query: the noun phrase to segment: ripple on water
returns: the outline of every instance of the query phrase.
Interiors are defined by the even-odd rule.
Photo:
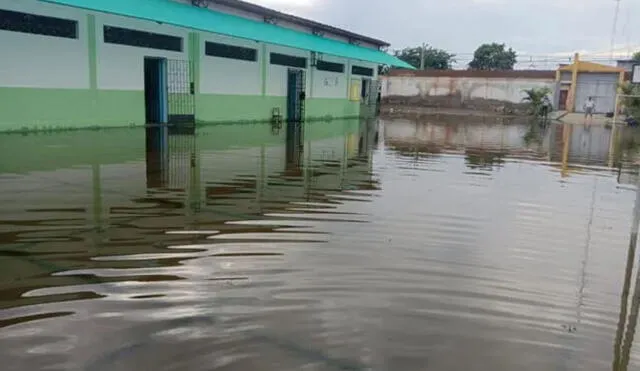
[[[637,267],[625,272],[636,191],[631,178],[638,170],[627,163],[632,153],[619,154],[621,171],[609,167],[609,157],[580,146],[568,147],[570,164],[562,164],[563,128],[560,124],[541,134],[540,146],[525,141],[529,126],[517,124],[413,122],[400,119],[378,123],[306,123],[304,145],[296,147],[260,125],[224,125],[199,128],[198,136],[178,135],[169,138],[170,158],[166,172],[151,162],[125,160],[119,150],[103,154],[109,160],[99,165],[60,165],[52,169],[36,169],[0,177],[0,204],[7,206],[0,216],[0,353],[7,370],[40,369],[127,370],[131,369],[246,370],[418,370],[598,370],[610,368],[615,358],[620,370],[638,368],[638,353],[630,347],[638,311],[633,301]],[[586,130],[576,125],[569,134],[583,141],[595,135],[609,136],[608,130]],[[268,134],[271,140],[257,146],[248,139]],[[35,137],[19,138],[25,149]],[[229,140],[215,139],[234,137],[240,144],[228,147]],[[622,296],[626,277],[627,297]]]

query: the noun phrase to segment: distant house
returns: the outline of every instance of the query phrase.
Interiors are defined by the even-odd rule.
[[[614,67],[591,62],[581,61],[576,53],[574,63],[562,66],[556,71],[557,90],[556,99],[556,105],[559,110],[565,110],[571,112],[583,112],[583,103],[590,97],[594,98],[596,105],[596,113],[603,113],[615,111],[615,103],[618,85],[625,80],[625,70],[620,67]]]
[[[640,62],[635,60],[629,59],[625,59],[627,60],[618,60],[617,63],[617,67],[622,68],[627,72],[632,72],[633,66],[637,64],[640,64]]]

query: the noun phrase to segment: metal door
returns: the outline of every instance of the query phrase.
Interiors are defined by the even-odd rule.
[[[305,75],[304,70],[296,69],[288,69],[287,88],[287,122],[303,122],[305,115],[305,102],[306,98],[305,89]]]
[[[167,86],[168,118],[168,123],[176,125],[195,125],[195,87],[194,87],[192,66],[190,61],[182,60],[167,60]]]
[[[559,96],[558,109],[561,110],[566,110],[567,108],[567,106],[568,90],[560,90]]]
[[[579,73],[576,88],[575,110],[578,112],[584,112],[584,104],[589,97],[593,97],[595,104],[595,113],[604,113],[614,111],[618,82],[618,74],[614,73]]]

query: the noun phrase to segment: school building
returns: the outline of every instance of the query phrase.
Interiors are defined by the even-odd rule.
[[[361,116],[377,99],[379,65],[413,68],[383,51],[388,44],[382,41],[238,0],[0,0],[0,42],[4,51],[0,60],[0,132],[102,127],[118,127],[162,123],[174,124],[269,121],[279,117],[289,121],[353,117]]]

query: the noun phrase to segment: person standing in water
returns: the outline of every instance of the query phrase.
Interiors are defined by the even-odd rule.
[[[595,102],[592,98],[591,96],[585,101],[584,105],[585,117],[585,122],[588,117],[592,122],[593,118],[593,114],[595,110]]]

